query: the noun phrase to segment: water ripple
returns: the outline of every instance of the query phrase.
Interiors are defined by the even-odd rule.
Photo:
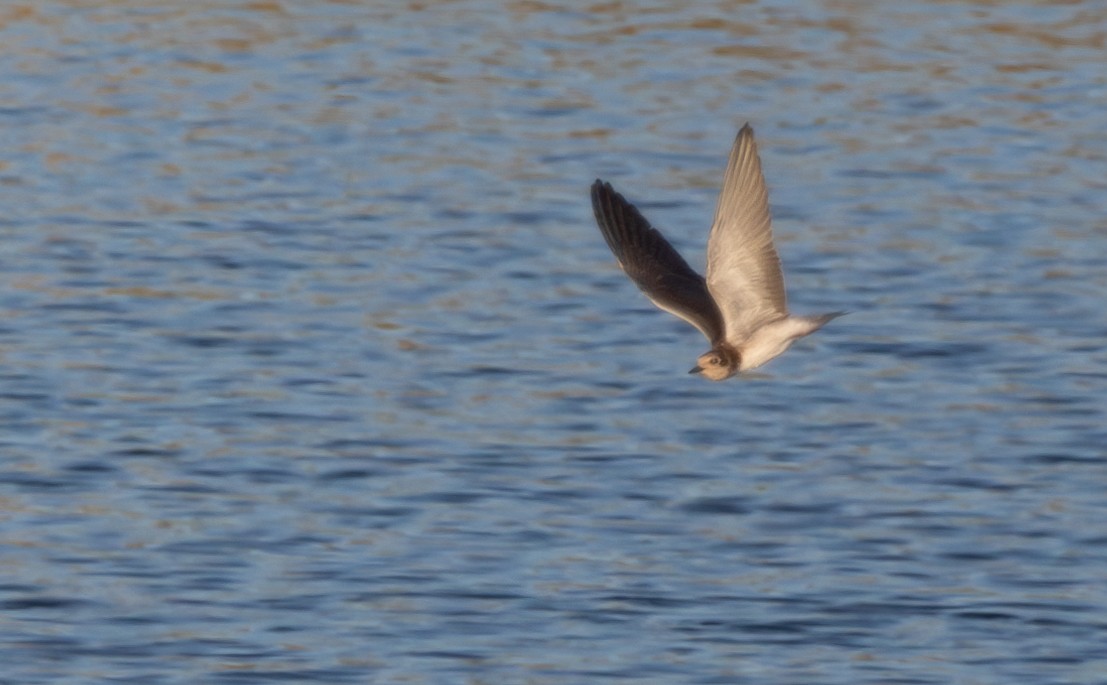
[[[0,185],[6,270],[0,338],[0,548],[6,574],[0,589],[0,659],[10,682],[367,682],[1008,683],[1102,683],[1105,592],[1104,290],[1102,9],[1093,2],[872,5],[776,0],[721,8],[685,3],[598,4],[578,11],[541,3],[197,3],[22,4],[0,9],[5,80]],[[692,328],[652,307],[621,274],[593,224],[586,187],[601,176],[630,196],[695,266],[702,258],[728,141],[747,119],[757,128],[793,308],[852,312],[753,376],[715,385],[683,374],[707,344]]]

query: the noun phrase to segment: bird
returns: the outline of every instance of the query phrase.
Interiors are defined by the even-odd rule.
[[[813,333],[845,311],[803,316],[789,314],[780,260],[774,245],[768,196],[752,128],[748,122],[739,131],[732,146],[707,243],[706,278],[693,269],[656,228],[609,183],[597,178],[590,190],[596,223],[622,270],[656,306],[692,324],[710,341],[711,349],[698,357],[696,365],[688,372],[718,382],[763,365],[785,352],[795,340]]]

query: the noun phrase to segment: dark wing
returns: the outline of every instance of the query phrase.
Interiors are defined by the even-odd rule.
[[[634,206],[608,184],[597,179],[590,190],[596,222],[623,270],[656,306],[689,322],[697,328],[714,344],[721,340],[724,332],[722,317],[706,286],[705,279],[688,265],[680,255]]]

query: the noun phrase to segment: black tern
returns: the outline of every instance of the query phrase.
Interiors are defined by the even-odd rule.
[[[600,178],[591,186],[591,199],[597,224],[623,271],[656,306],[689,322],[705,335],[712,347],[698,358],[692,371],[716,382],[761,366],[783,353],[796,340],[812,333],[845,311],[804,317],[788,314],[781,264],[773,243],[769,202],[752,129],[748,123],[741,128],[732,147],[707,244],[706,279],[689,266],[658,230],[652,227],[635,206]]]

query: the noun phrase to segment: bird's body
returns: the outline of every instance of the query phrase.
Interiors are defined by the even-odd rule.
[[[795,340],[814,332],[841,312],[806,317],[788,314],[782,273],[772,237],[768,198],[751,126],[746,124],[740,131],[732,147],[708,242],[706,278],[697,273],[631,203],[600,179],[592,185],[592,202],[597,224],[624,271],[656,306],[691,323],[707,337],[713,348],[700,356],[692,373],[700,373],[712,380],[724,380],[739,372],[757,368],[783,353]]]

